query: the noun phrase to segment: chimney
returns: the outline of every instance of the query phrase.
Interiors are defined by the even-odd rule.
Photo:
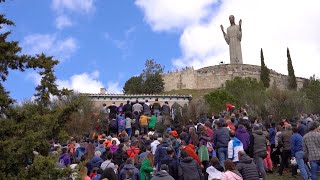
[[[106,88],[100,88],[100,94],[106,94]]]

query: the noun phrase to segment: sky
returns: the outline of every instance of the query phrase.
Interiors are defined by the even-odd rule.
[[[295,0],[196,0],[90,0],[8,0],[0,5],[0,11],[17,24],[13,27],[6,27],[0,31],[12,30],[9,40],[17,40],[22,48],[22,53],[32,55],[42,53],[52,56],[60,61],[55,70],[59,88],[65,87],[83,93],[99,93],[101,87],[107,88],[107,93],[121,93],[124,83],[131,77],[142,72],[146,59],[153,59],[165,67],[165,72],[193,65],[195,69],[218,64],[222,61],[229,64],[229,56],[228,47],[222,36],[220,24],[227,28],[230,24],[228,19],[229,15],[234,14],[237,25],[242,18],[242,51],[244,64],[260,65],[260,49],[263,48],[266,66],[283,74],[287,74],[287,65],[286,48],[289,47],[296,76],[308,78],[313,75],[320,76],[320,20],[320,1],[316,0],[301,1]],[[41,78],[36,71],[29,70],[25,72],[11,71],[8,79],[4,84],[13,98],[20,100],[31,98],[35,92],[34,88],[39,84]]]

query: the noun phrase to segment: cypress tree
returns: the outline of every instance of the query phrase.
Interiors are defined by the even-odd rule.
[[[288,89],[292,90],[296,90],[297,88],[297,84],[295,75],[293,67],[291,58],[289,48],[287,48],[287,56],[288,62],[287,60],[288,76]]]
[[[261,55],[261,68],[260,79],[262,82],[265,88],[268,88],[270,85],[270,77],[269,75],[270,71],[265,64],[264,59],[263,51],[261,47],[260,57]]]

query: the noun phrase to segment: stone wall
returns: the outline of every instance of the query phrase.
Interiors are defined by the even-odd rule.
[[[98,108],[98,107],[102,107],[103,104],[106,104],[108,106],[112,104],[114,102],[118,107],[121,103],[126,104],[128,100],[132,103],[135,103],[137,99],[140,103],[144,103],[146,99],[151,104],[153,104],[157,98],[160,105],[162,105],[167,101],[170,106],[171,106],[175,103],[177,103],[183,106],[186,104],[188,104],[192,97],[191,95],[176,95],[168,94],[170,95],[162,94],[155,94],[151,95],[147,94],[100,94],[102,93],[97,94],[83,93],[82,95],[86,96],[92,101],[94,106]]]
[[[196,70],[192,69],[181,71],[168,73],[163,75],[164,83],[165,83],[164,88],[165,91],[175,90],[182,89],[215,89],[223,86],[226,81],[238,76],[243,77],[249,77],[253,78],[260,79],[260,66],[243,64],[224,64],[222,65],[210,66]],[[281,89],[286,89],[287,85],[287,75],[280,74],[275,71],[271,70],[270,73],[270,85],[274,84]],[[297,78],[298,89],[302,88],[304,80],[304,78]]]

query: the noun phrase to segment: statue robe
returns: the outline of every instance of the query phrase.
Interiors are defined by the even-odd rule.
[[[227,28],[227,32],[224,38],[229,46],[230,60],[230,64],[243,64],[242,58],[241,45],[242,32],[240,32],[240,26],[238,25],[234,25]]]

